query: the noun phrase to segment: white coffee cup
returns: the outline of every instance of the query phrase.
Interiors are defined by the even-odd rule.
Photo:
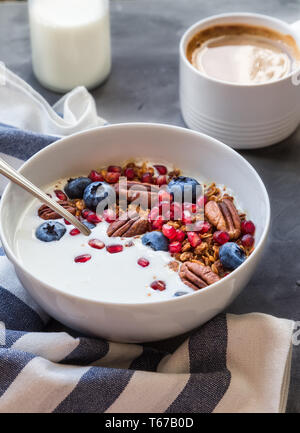
[[[201,30],[205,28],[220,24],[237,23],[268,27],[278,32],[291,35],[300,47],[300,21],[290,25],[280,20],[264,15],[248,13],[233,13],[217,15],[201,20],[189,28],[181,38],[180,47],[180,93],[181,109],[184,121],[188,127],[216,138],[234,148],[239,149],[250,149],[268,146],[278,142],[284,139],[294,132],[300,122],[300,70],[298,69],[292,72],[287,76],[276,81],[265,83],[245,85],[222,81],[206,76],[195,68],[188,60],[186,54],[187,45],[193,36]]]

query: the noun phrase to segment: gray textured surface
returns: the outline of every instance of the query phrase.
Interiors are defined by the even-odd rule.
[[[300,0],[209,0],[114,0],[111,5],[112,40],[113,46],[113,71],[108,81],[101,87],[93,91],[100,114],[110,122],[147,121],[184,125],[180,115],[178,97],[178,43],[181,35],[186,28],[199,19],[217,13],[237,11],[246,11],[264,13],[292,22],[300,18]],[[259,268],[249,285],[230,307],[229,312],[240,313],[258,311],[300,321],[300,287],[296,283],[300,278],[299,248],[300,244],[300,128],[290,138],[279,144],[266,149],[240,152],[255,168],[261,176],[270,194],[272,210],[272,225],[267,249]],[[34,87],[52,104],[60,97],[42,88],[32,76],[26,6],[18,4],[0,4],[0,60]],[[300,413],[300,346],[294,346],[291,385],[287,411]]]

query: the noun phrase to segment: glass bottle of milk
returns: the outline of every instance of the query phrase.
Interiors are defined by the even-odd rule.
[[[54,91],[65,92],[81,85],[91,88],[96,87],[108,77],[111,67],[110,29],[109,10],[109,0],[29,0],[29,15],[31,39],[33,71],[42,85]]]

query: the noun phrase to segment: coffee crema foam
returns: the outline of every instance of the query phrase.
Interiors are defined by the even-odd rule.
[[[291,35],[285,35],[268,28],[248,25],[219,25],[205,29],[194,36],[188,44],[186,55],[191,64],[198,70],[207,76],[223,81],[231,82],[239,84],[255,84],[275,81],[286,76],[291,72],[300,67],[300,51],[295,41]]]

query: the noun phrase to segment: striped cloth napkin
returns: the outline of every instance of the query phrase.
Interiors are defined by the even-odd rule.
[[[22,287],[0,244],[0,412],[39,412],[152,413],[267,412],[284,412],[286,406],[290,372],[293,322],[258,313],[243,315],[219,315],[189,335],[158,343],[142,345],[114,343],[100,339],[88,338],[64,327],[47,316]],[[0,156],[16,167],[36,152],[62,135],[87,127],[87,123],[75,116],[79,109],[75,104],[73,117],[70,110],[69,95],[59,104],[61,112],[59,119],[52,108],[27,85],[11,74],[10,91],[0,86],[0,120],[13,119],[13,125],[24,129],[19,129],[4,124],[0,125]],[[89,128],[105,121],[97,117],[94,110]],[[26,105],[29,113],[35,113],[36,122],[26,118]],[[94,107],[93,102],[85,113],[89,118]],[[6,182],[0,178],[0,196]],[[22,109],[18,109],[18,94],[22,99]],[[91,97],[85,89],[81,89],[89,101]],[[6,96],[6,109],[2,102]]]

